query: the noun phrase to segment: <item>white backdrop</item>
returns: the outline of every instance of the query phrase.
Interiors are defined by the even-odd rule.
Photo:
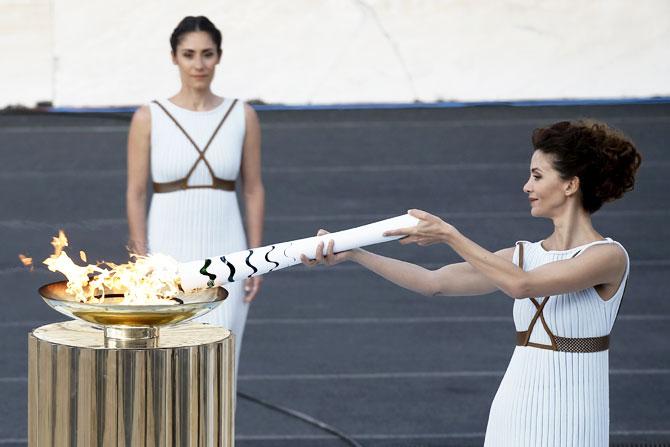
[[[58,106],[100,106],[133,105],[173,94],[178,87],[178,75],[169,58],[169,35],[184,15],[207,15],[224,32],[223,57],[214,86],[218,94],[275,103],[313,104],[372,102],[459,101],[670,96],[670,1],[666,0],[459,0],[141,0],[0,0],[0,49],[3,55],[0,73],[0,107],[10,104],[34,105],[35,101],[51,101]]]

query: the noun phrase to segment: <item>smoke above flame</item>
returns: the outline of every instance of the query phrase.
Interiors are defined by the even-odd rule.
[[[132,254],[129,262],[122,264],[116,264],[109,262],[100,262],[96,264],[77,265],[68,255],[64,248],[68,246],[68,239],[61,229],[57,237],[53,237],[51,244],[54,248],[53,254],[43,261],[50,271],[62,273],[67,279],[67,292],[81,302],[94,303],[102,303],[109,294],[123,294],[124,298],[119,304],[128,305],[163,305],[176,303],[173,299],[180,293],[177,260],[166,255],[156,254],[144,256]],[[22,263],[27,266],[32,264],[32,259],[19,254]],[[80,250],[79,257],[84,263],[88,263],[86,253]]]

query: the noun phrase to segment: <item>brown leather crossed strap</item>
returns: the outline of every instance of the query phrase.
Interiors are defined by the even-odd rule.
[[[199,189],[206,188],[233,191],[235,190],[235,181],[227,180],[219,178],[215,175],[211,166],[204,156],[210,145],[237,102],[236,98],[226,112],[207,143],[203,149],[201,150],[192,138],[180,124],[168,111],[162,104],[155,100],[152,102],[158,105],[177,126],[195,148],[199,155],[197,159],[185,177],[174,181],[161,183],[153,182],[153,188],[155,193],[165,193],[189,189]],[[212,185],[200,185],[194,186],[188,185],[188,180],[201,160],[204,162],[212,177]]]
[[[550,330],[544,318],[543,309],[551,296],[546,296],[541,304],[534,298],[529,298],[536,308],[536,312],[530,323],[528,330],[516,333],[516,346],[527,346],[556,351],[578,353],[593,353],[607,350],[609,347],[609,335],[598,337],[576,338],[571,338],[556,336]],[[539,319],[550,339],[551,345],[529,342],[534,327]],[[519,243],[519,267],[523,270],[523,243]],[[574,257],[580,252],[579,251],[572,256]]]

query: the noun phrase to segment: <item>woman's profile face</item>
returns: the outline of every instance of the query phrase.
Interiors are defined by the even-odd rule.
[[[178,66],[182,83],[182,85],[197,89],[209,88],[214,75],[215,69],[220,60],[220,56],[217,50],[215,43],[207,32],[196,31],[184,34],[172,56],[174,64]]]
[[[523,187],[523,191],[527,193],[531,209],[531,215],[535,217],[552,217],[558,215],[567,201],[566,188],[569,182],[561,178],[558,171],[552,166],[553,156],[545,153],[540,150],[536,150],[531,158],[529,179]]]

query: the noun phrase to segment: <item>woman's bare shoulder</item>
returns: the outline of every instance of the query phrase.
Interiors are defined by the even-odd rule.
[[[595,244],[585,248],[578,256],[590,261],[598,263],[605,263],[615,269],[625,269],[628,259],[627,254],[623,246],[616,242],[612,241],[613,242]]]
[[[141,105],[134,113],[131,121],[141,124],[151,124],[151,113],[149,105]]]
[[[258,122],[258,116],[256,111],[253,106],[246,102],[243,102],[245,117],[247,121],[252,120]]]
[[[130,134],[143,135],[148,136],[151,131],[151,113],[149,105],[142,105],[133,114],[130,126]]]
[[[258,116],[255,110],[252,106],[245,102],[243,104],[244,106],[245,124],[247,136],[251,136],[253,137],[260,138],[260,124]]]

